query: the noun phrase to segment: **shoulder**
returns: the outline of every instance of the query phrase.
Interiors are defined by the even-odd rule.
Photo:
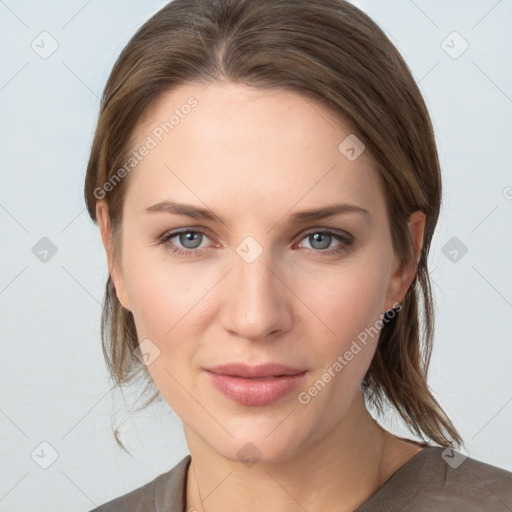
[[[158,476],[151,481],[135,489],[130,492],[105,503],[89,512],[179,512],[183,509],[186,473],[192,456],[188,455],[170,470]]]
[[[453,449],[434,446],[429,446],[413,457],[393,475],[384,485],[359,511],[364,512],[400,510],[411,512],[429,511],[444,512],[460,511],[473,512],[485,510],[487,512],[503,512],[512,510],[512,472],[468,457]]]
[[[427,493],[433,497],[441,496],[445,498],[447,503],[456,503],[460,505],[464,504],[467,511],[478,510],[485,510],[489,512],[498,512],[512,510],[512,472],[466,456],[452,449],[436,448],[430,456],[436,460],[432,467],[437,469],[437,474],[431,486],[427,486]]]

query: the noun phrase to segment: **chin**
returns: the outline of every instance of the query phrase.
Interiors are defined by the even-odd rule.
[[[306,441],[304,434],[284,428],[285,422],[281,423],[282,419],[265,422],[263,426],[259,421],[260,427],[255,426],[253,421],[249,420],[249,424],[243,430],[239,424],[239,431],[235,428],[228,429],[233,437],[224,436],[225,443],[220,443],[218,437],[210,441],[205,440],[216,453],[229,460],[243,462],[248,468],[258,463],[274,463],[283,462],[293,457],[300,449]],[[304,435],[304,442],[300,441]]]

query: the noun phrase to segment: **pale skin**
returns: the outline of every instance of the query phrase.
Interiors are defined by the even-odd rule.
[[[367,326],[373,326],[383,313],[401,302],[414,277],[422,245],[426,215],[414,211],[408,222],[417,261],[401,269],[393,250],[383,192],[367,151],[351,162],[337,148],[352,131],[323,107],[292,92],[256,90],[245,85],[214,82],[210,85],[187,84],[165,94],[137,125],[135,147],[140,147],[154,128],[193,95],[198,104],[132,171],[123,210],[121,258],[114,262],[111,254],[108,209],[105,200],[97,201],[97,217],[117,295],[123,306],[133,313],[140,341],[148,337],[161,353],[147,368],[161,394],[182,421],[192,461],[188,472],[186,490],[187,510],[217,512],[229,510],[284,512],[351,511],[365,501],[400,467],[422,449],[419,445],[392,435],[375,423],[365,407],[359,386],[376,349],[377,336],[369,339],[367,345],[306,405],[299,403],[296,391],[266,406],[245,406],[234,402],[212,387],[204,373],[204,366],[242,361],[251,364],[273,361],[308,369],[303,390],[307,390]],[[345,202],[368,210],[368,215],[356,211],[290,225],[288,218],[296,212],[329,206]],[[215,220],[196,219],[166,212],[148,212],[145,208],[168,199],[211,210]],[[195,246],[176,234],[168,245],[156,243],[163,234],[182,228],[203,232]],[[250,235],[264,251],[250,264],[235,249]],[[250,468],[238,459],[237,451],[250,442],[261,452],[261,459]],[[321,246],[309,234],[326,232],[351,235],[355,241],[346,247],[334,236],[327,239],[328,247]],[[189,257],[172,252],[172,245],[181,249],[203,253]],[[339,252],[324,256],[321,252],[342,247]]]

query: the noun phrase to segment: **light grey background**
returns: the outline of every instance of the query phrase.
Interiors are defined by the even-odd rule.
[[[85,511],[139,486],[172,467],[188,453],[179,418],[164,405],[131,416],[123,408],[120,393],[112,395],[100,347],[99,324],[107,268],[98,230],[86,215],[82,194],[85,169],[103,85],[119,52],[139,26],[166,3],[161,1],[75,0],[70,1],[0,0],[0,130],[1,154],[0,223],[1,227],[0,316],[3,356],[0,397],[0,511]],[[512,1],[354,0],[385,30],[402,53],[420,85],[433,119],[444,176],[444,203],[430,258],[437,314],[437,331],[429,378],[431,388],[467,442],[469,456],[512,471],[512,347],[510,330],[512,317],[512,65]],[[117,411],[116,421],[128,420],[123,426],[123,439],[135,457],[118,450],[111,433],[110,416]],[[46,236],[58,250],[43,263],[31,249]],[[395,432],[413,438],[395,418],[381,422]],[[55,52],[47,56],[53,44],[59,44]]]

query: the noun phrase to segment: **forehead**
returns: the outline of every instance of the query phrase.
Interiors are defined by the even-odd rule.
[[[349,126],[323,106],[296,93],[284,90],[256,89],[245,85],[215,82],[207,86],[203,84],[187,84],[165,93],[141,119],[134,133],[134,151],[145,145],[151,146],[132,172],[127,197],[141,208],[168,198],[197,201],[201,199],[210,207],[228,204],[240,212],[277,203],[289,210],[297,201],[303,207],[345,200],[378,212],[384,201],[373,163],[367,151],[363,151],[355,160],[347,158],[344,149],[354,136]]]

